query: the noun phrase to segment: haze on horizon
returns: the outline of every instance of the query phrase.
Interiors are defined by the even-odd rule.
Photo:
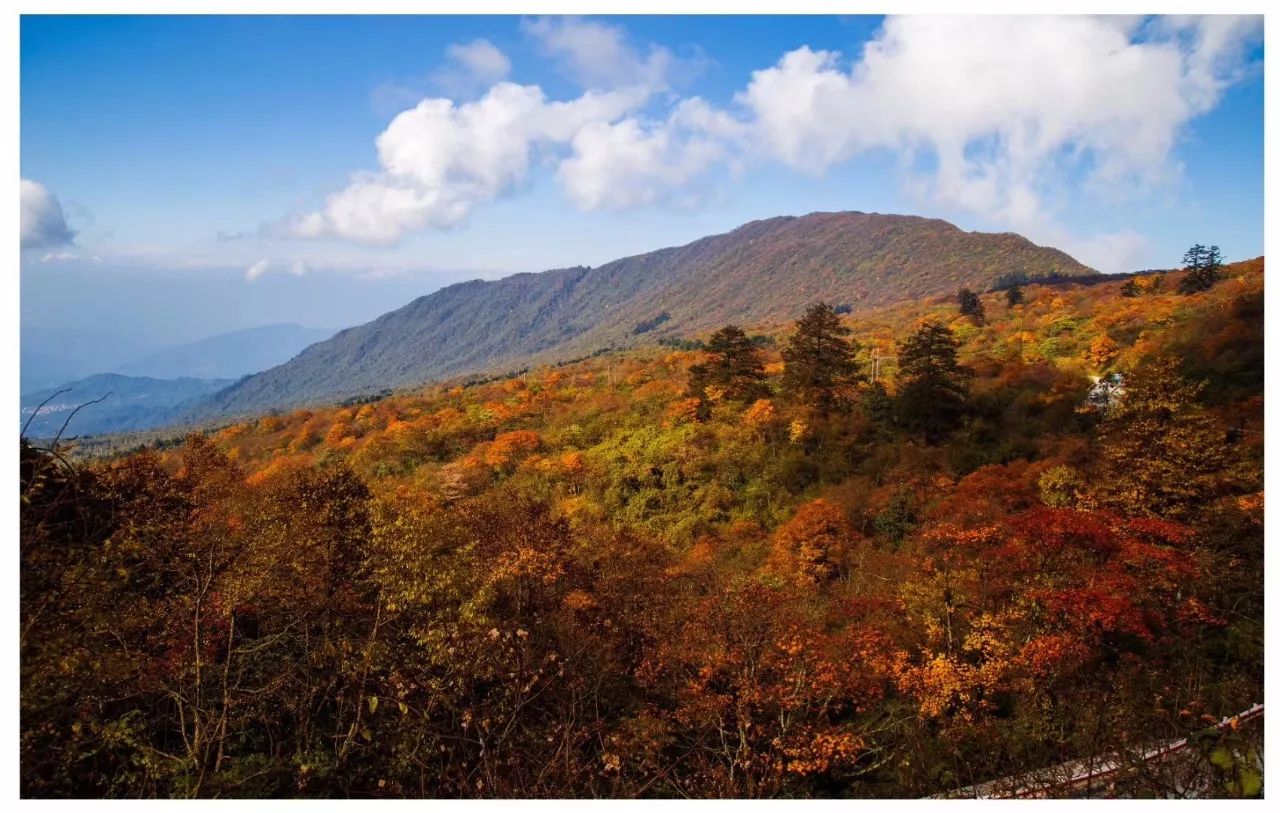
[[[723,232],[750,220],[820,210],[879,211],[942,217],[968,230],[1015,231],[1107,272],[1173,266],[1189,240],[1218,243],[1232,260],[1262,253],[1262,18],[920,17],[333,18],[315,17],[26,17],[22,20],[22,317],[24,325],[97,329],[161,346],[254,325],[286,321],[328,328],[356,324],[454,281],[610,260]]]

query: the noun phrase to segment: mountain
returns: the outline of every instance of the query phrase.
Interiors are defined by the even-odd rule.
[[[209,379],[222,378],[234,379],[284,363],[310,344],[327,339],[335,333],[335,329],[309,328],[296,324],[272,324],[221,334],[167,349],[113,368],[114,372],[130,376],[170,379],[189,377]]]
[[[581,355],[603,347],[636,344],[713,328],[728,322],[753,323],[792,319],[818,299],[859,309],[925,297],[954,294],[962,285],[984,290],[1005,273],[1081,276],[1098,274],[1061,251],[1039,246],[1018,235],[966,232],[942,220],[844,211],[755,221],[726,234],[615,261],[595,268],[577,267],[450,285],[363,325],[341,331],[331,339],[312,345],[288,362],[237,382],[199,407],[200,417],[236,415],[413,385],[435,378]]]
[[[20,333],[20,389],[24,393],[40,390],[107,370],[151,349],[145,342],[110,332],[79,329],[57,328],[23,324]]]
[[[180,378],[172,381],[107,373],[95,375],[84,379],[22,396],[20,426],[31,420],[25,432],[27,437],[48,438],[55,436],[76,407],[106,395],[102,402],[89,405],[72,416],[62,436],[90,435],[146,429],[174,421],[197,400],[211,395],[231,382],[225,379]],[[54,395],[65,388],[65,393]]]

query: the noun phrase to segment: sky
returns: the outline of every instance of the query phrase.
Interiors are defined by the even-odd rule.
[[[1262,18],[1022,17],[163,17],[23,16],[21,27],[22,323],[130,334],[161,345],[257,324],[292,321],[324,328],[356,324],[451,282],[611,260],[725,231],[757,218],[837,210],[922,214],[980,231],[1014,231],[1065,250],[1104,273],[1175,266],[1190,242],[1217,243],[1229,260],[1263,253]]]

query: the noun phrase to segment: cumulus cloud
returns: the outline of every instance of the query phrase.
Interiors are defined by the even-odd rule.
[[[632,116],[668,85],[667,72],[684,63],[662,46],[636,47],[619,27],[590,21],[546,18],[524,21],[524,31],[586,89],[576,99],[550,101],[540,86],[497,81],[480,97],[466,102],[430,97],[399,114],[377,138],[378,170],[354,174],[346,187],[328,196],[322,208],[285,220],[283,232],[302,238],[332,237],[374,244],[396,243],[405,233],[423,229],[447,229],[464,222],[476,206],[489,202],[523,183],[539,153],[556,166],[572,200],[586,207],[648,203],[696,175],[692,162],[719,160],[725,149],[692,135],[686,123],[694,120],[681,104],[668,119],[651,123]],[[505,75],[511,67],[506,57],[486,40],[451,47],[450,60],[474,74]],[[635,188],[602,190],[597,174],[622,173]]]
[[[747,134],[745,127],[726,112],[716,110],[697,97],[680,102],[664,120],[652,121],[629,117],[613,123],[594,122],[582,128],[572,140],[571,154],[559,164],[557,175],[568,197],[582,209],[623,209],[669,201],[674,194],[687,190],[694,181],[731,159]]]
[[[20,182],[20,249],[55,248],[71,244],[76,234],[68,225],[62,207],[55,195],[40,183],[23,178]]]
[[[626,90],[588,91],[572,101],[548,101],[539,87],[500,82],[475,101],[458,105],[447,99],[429,98],[397,116],[376,141],[380,172],[356,175],[346,188],[328,197],[323,209],[291,220],[287,228],[298,237],[333,236],[370,243],[389,243],[398,240],[405,232],[425,228],[447,228],[462,222],[476,205],[492,200],[524,179],[529,169],[532,151],[542,146],[568,143],[588,123],[613,121],[645,101],[646,94]]]
[[[1142,188],[1177,176],[1171,153],[1185,123],[1215,105],[1223,89],[1239,75],[1244,45],[1260,31],[1260,18],[1200,18],[1147,22],[1139,18],[1087,17],[929,17],[890,17],[857,63],[843,70],[838,54],[801,48],[787,54],[774,67],[757,72],[737,100],[751,112],[761,151],[799,170],[816,173],[867,150],[884,147],[907,157],[911,185],[937,203],[974,213],[1033,234],[1054,232],[1051,183],[1069,172],[1081,173],[1092,191]]]
[[[672,101],[670,80],[680,61],[665,47],[635,47],[617,26],[575,19],[527,19],[522,28],[585,89],[576,99],[551,101],[538,86],[499,81],[473,102],[428,97],[398,115],[377,139],[379,169],[355,176],[320,209],[289,220],[287,232],[387,244],[416,229],[456,227],[477,207],[523,184],[535,159],[546,160],[569,200],[583,209],[642,207],[686,198],[710,174],[772,161],[815,176],[870,150],[898,154],[906,188],[936,206],[967,212],[1033,237],[1101,256],[1131,255],[1142,249],[1138,235],[1114,233],[1075,239],[1056,224],[1067,193],[1130,194],[1179,177],[1173,150],[1188,121],[1214,107],[1224,90],[1250,68],[1243,56],[1262,30],[1259,17],[891,17],[851,64],[838,53],[799,47],[752,75],[728,108],[717,108],[696,97]],[[510,65],[475,42],[455,61],[472,61],[504,76]]]
[[[507,77],[511,69],[511,63],[505,53],[486,39],[478,39],[468,43],[454,43],[446,49],[447,64],[435,72],[432,77],[436,84],[447,92],[462,95],[470,94],[474,89],[486,87]]]

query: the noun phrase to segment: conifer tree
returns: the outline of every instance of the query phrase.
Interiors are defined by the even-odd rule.
[[[959,364],[957,354],[959,343],[950,329],[936,321],[927,321],[903,343],[898,358],[900,373],[897,404],[902,423],[923,435],[928,444],[938,442],[957,426],[965,411],[968,394],[967,378],[971,373]]]
[[[688,394],[700,400],[699,417],[705,419],[709,414],[709,401],[721,399],[749,403],[769,395],[762,363],[758,349],[742,329],[735,325],[727,325],[712,335],[706,346],[709,356],[707,361],[690,367]],[[709,398],[708,388],[713,388],[717,394],[716,399]]]
[[[851,331],[843,325],[832,307],[821,302],[810,307],[802,318],[796,322],[796,331],[788,340],[782,352],[785,369],[783,384],[785,390],[792,398],[815,409],[824,415],[847,405],[851,399],[853,386],[866,379],[855,356],[859,348],[857,343],[847,337]]]
[[[981,301],[977,294],[966,287],[959,290],[957,297],[960,313],[970,318],[977,324],[983,324],[985,320],[985,312]]]
[[[1207,290],[1215,284],[1221,277],[1222,258],[1220,249],[1216,245],[1206,248],[1200,244],[1195,244],[1184,254],[1183,263],[1185,272],[1179,286],[1180,293],[1192,294]]]

